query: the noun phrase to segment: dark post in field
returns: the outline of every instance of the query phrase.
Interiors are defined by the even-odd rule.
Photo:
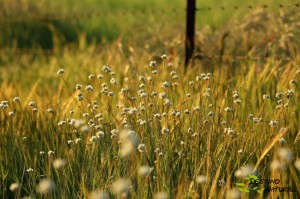
[[[185,67],[187,68],[193,55],[194,47],[195,26],[196,5],[196,0],[187,0],[187,4],[186,19],[186,36],[185,47],[186,45],[185,54]]]

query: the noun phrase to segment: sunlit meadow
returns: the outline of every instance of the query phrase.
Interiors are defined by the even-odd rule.
[[[78,50],[62,49],[57,55],[13,55],[9,53],[1,53],[0,133],[0,197],[5,198],[153,198],[161,199],[174,198],[299,198],[300,184],[300,135],[299,131],[300,117],[299,95],[300,69],[297,59],[297,49],[300,43],[295,36],[299,33],[298,14],[282,11],[280,19],[259,9],[252,12],[244,20],[221,31],[213,31],[207,26],[197,32],[197,43],[206,54],[197,53],[201,60],[195,58],[192,65],[186,70],[183,65],[183,36],[178,35],[170,41],[163,36],[152,45],[153,40],[146,40],[141,43],[130,44],[119,40],[104,45],[100,48],[93,44],[86,45],[84,35],[79,42]],[[251,186],[246,178],[250,175],[256,176],[260,179],[281,181],[278,183],[264,183]],[[264,59],[232,59],[225,56],[246,52],[252,57],[264,57]],[[270,187],[290,187],[290,191],[280,192],[275,190],[268,192],[263,189]],[[281,60],[277,57],[290,57],[291,59]]]

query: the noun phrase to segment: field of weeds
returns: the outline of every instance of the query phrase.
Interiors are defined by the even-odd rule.
[[[183,36],[179,34],[170,39],[165,35],[130,43],[120,39],[99,46],[93,43],[87,44],[84,35],[79,41],[77,49],[61,48],[52,54],[35,53],[31,54],[0,52],[0,134],[0,197],[5,198],[152,198],[299,198],[300,186],[300,96],[299,37],[299,15],[297,11],[280,12],[279,16],[260,8],[251,12],[237,24],[231,24],[218,31],[205,26],[197,32],[197,51],[192,65],[186,71],[183,65]]]

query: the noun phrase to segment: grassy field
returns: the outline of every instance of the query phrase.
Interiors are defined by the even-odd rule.
[[[47,27],[58,34],[53,38],[53,50],[48,54],[42,51],[19,53],[0,51],[0,163],[0,197],[5,198],[205,198],[300,198],[300,123],[299,84],[300,78],[299,55],[299,8],[295,7],[279,10],[273,6],[283,2],[276,1],[270,9],[237,10],[233,15],[227,10],[217,13],[212,10],[210,15],[200,13],[198,23],[203,25],[197,31],[196,43],[198,47],[192,64],[186,71],[183,66],[184,55],[183,42],[184,14],[144,15],[138,19],[130,15],[122,17],[108,16],[108,20],[98,23],[96,18],[76,26],[74,40],[70,43],[59,27],[68,27],[69,23],[61,23],[56,27],[50,22]],[[100,5],[93,0],[74,4],[70,1],[64,0],[60,12],[83,12],[90,9],[135,10],[151,7],[163,8],[171,6],[167,1],[131,1],[103,1]],[[54,12],[60,4],[47,1],[34,4],[30,1],[22,1],[24,6],[17,1],[1,1],[6,14],[15,10],[17,5],[24,9],[24,15],[31,9],[39,13]],[[5,34],[10,35],[12,30],[21,31],[20,24],[9,23],[6,29],[0,29],[1,41],[6,39]],[[29,38],[25,35],[19,47],[43,47],[35,38],[23,44]],[[224,6],[231,5],[246,6],[249,2],[224,1]],[[11,35],[6,44],[15,49],[18,45]],[[93,40],[94,34],[105,34],[100,44]],[[183,1],[173,1],[172,7],[184,7]],[[249,176],[260,179],[259,183],[250,185]],[[203,6],[220,6],[215,0]],[[23,32],[30,35],[33,23]],[[286,186],[290,191],[278,192],[283,190]],[[271,0],[259,3],[270,4]],[[259,4],[251,0],[252,5]],[[99,33],[99,24],[103,25]]]

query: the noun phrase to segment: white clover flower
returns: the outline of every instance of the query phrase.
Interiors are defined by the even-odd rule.
[[[200,106],[196,106],[196,108],[195,106],[193,110],[196,111],[200,111]]]
[[[9,190],[13,192],[17,191],[20,187],[21,186],[17,183],[13,183],[9,186]]]
[[[140,177],[144,178],[148,176],[151,172],[152,169],[148,166],[144,165],[145,166],[141,166],[139,167],[137,172]]]
[[[266,94],[264,94],[263,97],[264,100],[266,100],[270,99],[270,95]]]
[[[253,119],[254,115],[253,114],[249,114],[248,117],[248,118]]]
[[[243,149],[239,149],[238,152],[239,154],[243,154],[244,153]]]
[[[83,87],[82,86],[81,84],[76,84],[76,85],[75,89],[78,90],[79,90]]]
[[[59,75],[63,75],[65,73],[64,68],[63,70],[62,68],[58,70],[57,74]]]
[[[153,151],[156,153],[160,152],[160,148],[157,148]]]
[[[229,107],[227,107],[223,110],[226,112],[231,112],[233,110]]]
[[[150,61],[149,66],[154,68],[155,66],[156,68],[156,61]]]
[[[178,111],[176,111],[175,116],[176,118],[180,118],[181,117],[181,113]]]
[[[213,117],[215,113],[212,111],[211,111],[207,114],[212,117],[212,115]]]
[[[55,154],[55,152],[50,150],[49,152],[48,150],[48,156],[50,156]]]
[[[142,153],[147,151],[146,148],[145,144],[139,144],[137,148],[139,151],[140,152]]]
[[[151,76],[146,79],[150,82],[153,81],[153,78]]]
[[[167,128],[162,128],[161,132],[164,134],[168,134],[169,133],[169,129]]]
[[[32,109],[32,112],[36,113],[37,111],[38,113],[38,108],[36,107]]]
[[[34,169],[30,168],[29,167],[26,171],[29,173],[34,171]]]
[[[164,155],[164,153],[163,152],[159,152],[159,157],[163,157]]]
[[[193,87],[194,86],[194,82],[193,81],[189,81],[189,86]]]
[[[31,101],[31,103],[30,101],[28,105],[33,107],[35,104],[35,102]]]
[[[80,141],[81,143],[81,138],[77,138],[76,137],[75,142],[77,145]]]
[[[54,114],[54,110],[50,108],[48,108],[46,109],[48,113],[50,113]]]
[[[18,97],[14,97],[13,100],[13,102],[18,103],[16,102],[20,102],[20,98]]]
[[[10,111],[12,112],[9,112],[9,116],[12,117],[15,115],[14,111]]]
[[[235,133],[233,129],[231,128],[226,128],[225,127],[224,132],[231,136],[233,136]]]
[[[290,80],[289,84],[292,85],[296,85],[297,83],[298,82],[294,79]]]
[[[56,125],[60,126],[64,126],[62,125],[66,124],[66,121],[61,121]]]
[[[238,91],[233,91],[233,98],[237,98],[235,99],[239,98],[239,96]]]
[[[139,76],[139,81],[145,82],[146,80],[147,79],[143,76]]]
[[[193,132],[192,137],[196,137],[200,134],[197,133],[194,133]]]
[[[58,170],[59,169],[63,168],[66,164],[66,160],[59,158],[57,160],[56,158],[53,162],[53,167]]]
[[[241,105],[241,100],[239,99],[235,100],[234,99],[234,103],[239,105],[240,103]]]
[[[108,93],[109,98],[110,97],[113,97],[115,95],[114,92],[113,93],[112,91]]]
[[[259,118],[255,118],[257,117],[253,118],[253,122],[256,123],[260,122],[259,121]]]
[[[89,139],[90,141],[90,142],[95,144],[98,140],[99,138],[97,136],[93,136]]]
[[[165,54],[162,54],[161,57],[161,59],[165,60],[169,57]]]
[[[117,85],[117,80],[116,82],[115,78],[111,78],[110,83],[114,85]]]
[[[165,99],[164,101],[164,105],[169,107],[173,104],[172,103],[169,99]]]
[[[225,126],[227,123],[228,122],[224,120],[220,123]]]
[[[209,76],[205,76],[204,78],[203,76],[203,80],[209,80],[211,78]]]
[[[187,109],[185,110],[184,111],[185,114],[189,114],[191,112]]]
[[[85,89],[91,91],[95,90],[94,89],[92,85],[87,85]]]
[[[196,76],[196,81],[198,82],[202,80],[202,77],[200,76]]]
[[[219,180],[218,181],[218,186],[223,187],[227,184],[226,183],[223,179]]]
[[[187,93],[186,95],[187,97],[191,97],[193,95],[191,93]]]
[[[199,184],[205,184],[207,181],[207,179],[205,175],[198,175],[196,178],[196,183]]]
[[[167,94],[164,92],[163,92],[159,94],[159,97],[163,99],[166,99],[167,98]]]
[[[275,127],[273,126],[277,126],[277,121],[275,120],[271,120],[269,123],[269,125]]]
[[[95,75],[94,74],[90,74],[88,77],[89,81],[90,80],[94,79]]]
[[[286,92],[286,96],[288,99],[292,97],[294,94],[294,90],[291,89]]]
[[[73,143],[75,141],[71,140],[67,140],[67,144],[69,144],[69,145]]]
[[[287,141],[283,138],[280,138],[279,141],[280,145],[284,145],[286,142]]]
[[[104,76],[102,74],[98,74],[97,77],[98,79],[102,79]]]
[[[49,179],[45,179],[41,180],[37,186],[36,190],[38,190],[36,191],[42,194],[45,194],[53,192],[56,188],[56,187],[53,181]]]
[[[161,114],[160,113],[156,113],[155,115],[154,113],[154,118],[160,119],[161,118]]]
[[[190,126],[188,129],[188,133],[190,134],[193,133],[193,130]]]
[[[102,67],[102,71],[107,72],[105,73],[111,72],[111,68],[109,66],[105,66],[105,65]]]
[[[158,74],[158,71],[157,70],[153,70],[152,73],[153,74]]]
[[[44,155],[46,153],[44,151],[40,151],[39,153],[40,155]]]
[[[165,88],[169,88],[170,87],[170,83],[165,81],[164,83],[163,81],[162,87]]]

